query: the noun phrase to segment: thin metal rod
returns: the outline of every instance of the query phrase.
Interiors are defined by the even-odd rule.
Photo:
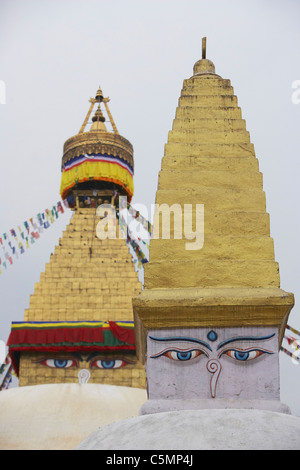
[[[204,37],[202,39],[202,59],[206,59],[206,39],[208,38]]]

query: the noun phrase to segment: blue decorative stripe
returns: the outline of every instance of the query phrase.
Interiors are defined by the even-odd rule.
[[[225,345],[226,345],[232,342],[239,341],[257,341],[266,340],[271,338],[275,336],[275,333],[267,336],[258,337],[250,336],[245,336],[229,338],[230,339],[225,340],[218,345],[217,350],[218,350]]]
[[[202,345],[209,349],[211,351],[212,351],[211,347],[205,342],[199,339],[187,337],[180,337],[182,336],[176,337],[164,337],[162,338],[149,336],[149,338],[155,341],[161,341],[166,342],[173,341],[177,342],[180,341],[184,341],[197,343]]]
[[[121,157],[107,154],[97,153],[99,154],[92,153],[90,154],[86,153],[85,155],[81,155],[74,157],[66,162],[62,167],[62,171],[67,171],[78,165],[79,165],[85,162],[98,162],[117,163],[129,171],[133,175],[134,171],[132,166],[125,160]]]

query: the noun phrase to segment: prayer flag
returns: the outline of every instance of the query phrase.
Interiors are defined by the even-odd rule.
[[[60,201],[59,203],[58,201],[57,206],[57,211],[62,213],[63,215],[64,211],[64,210]]]
[[[36,239],[40,238],[40,236],[38,232],[37,231],[35,232],[31,232],[32,237],[34,237]]]

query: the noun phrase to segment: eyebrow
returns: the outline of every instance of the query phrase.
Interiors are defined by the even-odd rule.
[[[83,361],[86,360],[88,362],[90,359],[99,354],[99,352],[97,351],[92,353],[85,359],[78,353],[74,352],[71,354],[79,360],[79,361]]]
[[[96,351],[92,353],[87,357],[86,362],[87,360],[87,362],[91,360],[93,358],[99,355],[99,351]]]
[[[170,341],[186,341],[200,344],[204,346],[210,350],[211,351],[212,351],[211,347],[205,342],[199,339],[187,337],[166,337],[160,338],[149,336],[150,339],[156,341],[165,341],[163,342]]]
[[[74,352],[70,354],[72,355],[72,356],[76,358],[80,361],[83,361],[83,359],[81,355],[78,353]]]
[[[272,334],[267,336],[258,337],[254,336],[245,336],[230,338],[226,340],[225,340],[218,345],[217,350],[218,350],[222,347],[232,342],[237,341],[246,340],[255,341],[259,341],[269,339],[275,336],[275,333]]]

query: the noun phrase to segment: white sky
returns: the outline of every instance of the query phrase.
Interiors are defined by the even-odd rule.
[[[231,80],[245,119],[264,177],[264,184],[271,221],[271,234],[275,242],[275,255],[280,267],[281,287],[295,294],[296,304],[288,322],[300,331],[298,300],[300,296],[300,252],[299,191],[300,105],[292,102],[292,83],[300,78],[299,46],[300,42],[300,2],[296,0],[109,0],[0,0],[0,79],[6,83],[6,104],[0,104],[0,155],[1,160],[0,211],[0,233],[9,231],[59,200],[60,168],[63,145],[66,139],[78,132],[89,106],[88,99],[93,97],[100,83],[105,96],[111,97],[110,108],[120,133],[133,143],[135,154],[135,203],[150,205],[154,203],[158,174],[168,132],[171,128],[183,80],[191,76],[194,64],[201,56],[201,38],[207,35],[207,57],[214,62],[218,74]],[[34,287],[69,218],[67,213],[33,246],[0,277],[0,339],[7,341],[11,321],[22,321]],[[294,365],[289,357],[281,353],[281,396],[296,415],[300,416],[300,366]]]

